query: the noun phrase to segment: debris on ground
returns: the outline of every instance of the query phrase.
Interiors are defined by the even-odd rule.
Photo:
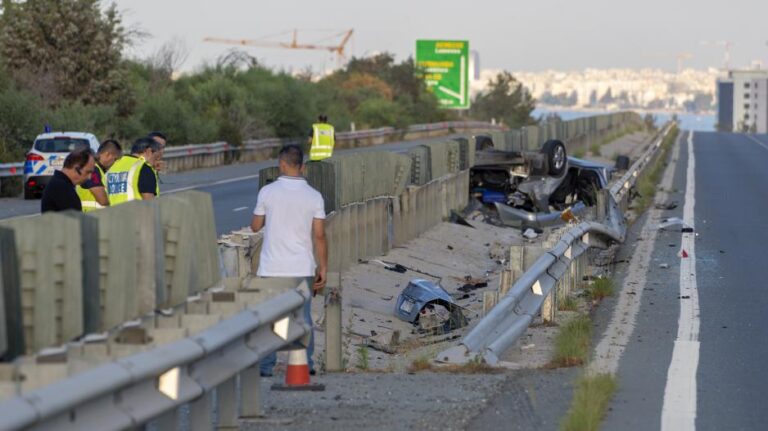
[[[528,228],[523,232],[523,236],[527,239],[532,240],[538,237],[540,235],[539,234],[535,232],[532,228]]]
[[[458,290],[466,293],[478,289],[483,288],[488,286],[487,280],[473,280],[469,279],[464,285],[458,288]]]
[[[454,210],[451,210],[450,221],[453,223],[459,224],[460,225],[469,227],[474,228],[464,217]]]
[[[420,333],[432,333],[437,334],[446,333],[464,326],[469,322],[463,314],[462,309],[455,301],[453,297],[438,284],[427,280],[419,279],[413,279],[397,298],[395,313],[398,318],[416,325]]]
[[[688,233],[693,233],[693,227],[684,222],[681,218],[677,217],[673,217],[662,220],[658,227],[658,230],[666,230],[671,227],[680,226],[681,232]]]
[[[669,268],[669,264],[665,263],[663,263],[658,266],[662,269],[667,269]]]
[[[655,208],[657,209],[664,210],[670,210],[674,209],[678,207],[678,202],[676,201],[671,201],[669,202],[659,203],[655,204]]]

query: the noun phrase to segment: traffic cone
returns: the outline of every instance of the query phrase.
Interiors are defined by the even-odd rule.
[[[288,363],[285,375],[285,384],[272,384],[271,390],[310,391],[324,391],[326,387],[322,384],[311,384],[306,349],[302,349],[290,350]]]

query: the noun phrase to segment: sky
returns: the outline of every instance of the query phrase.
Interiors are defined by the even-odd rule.
[[[232,47],[203,42],[205,36],[242,39],[255,39],[293,29],[306,30],[328,29],[338,31],[354,28],[354,36],[347,48],[357,57],[379,52],[392,52],[400,60],[412,55],[416,39],[469,39],[471,49],[478,51],[482,69],[504,69],[512,71],[577,70],[588,68],[658,68],[672,71],[676,69],[676,55],[680,53],[694,54],[684,65],[698,69],[723,66],[723,47],[704,45],[701,41],[729,41],[733,43],[731,67],[747,67],[756,59],[768,67],[768,0],[643,0],[630,2],[619,0],[522,1],[506,0],[475,0],[464,2],[425,0],[349,1],[337,0],[311,1],[221,0],[115,0],[127,26],[145,31],[146,36],[127,50],[129,56],[143,58],[153,53],[163,44],[173,40],[181,43],[189,53],[182,70],[194,70],[207,61],[211,62]],[[319,72],[336,64],[328,53],[317,51],[252,48],[246,50],[262,63],[275,68],[300,70],[309,68]],[[313,42],[332,33],[299,32],[299,42]]]

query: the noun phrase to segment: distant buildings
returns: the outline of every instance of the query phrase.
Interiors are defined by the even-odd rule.
[[[701,113],[713,111],[715,106],[715,82],[718,76],[718,71],[714,69],[702,71],[688,69],[676,74],[656,69],[587,69],[582,71],[565,72],[561,71],[515,72],[513,74],[537,100],[539,104],[576,109],[582,108],[629,109],[665,110],[680,112],[696,112]],[[483,70],[479,81],[472,82],[472,90],[476,93],[484,89],[489,79],[495,77],[499,70]]]
[[[725,131],[763,133],[768,133],[768,70],[733,70],[727,72],[727,76],[717,80],[718,119],[718,130]]]

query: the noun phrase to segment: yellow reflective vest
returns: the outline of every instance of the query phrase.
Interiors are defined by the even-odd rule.
[[[312,125],[313,132],[310,150],[310,161],[317,161],[332,157],[333,150],[335,143],[334,128],[332,125],[325,123],[316,123]]]
[[[92,192],[88,189],[82,188],[80,185],[76,186],[76,191],[81,201],[82,207],[82,211],[85,213],[93,211],[99,209],[104,207],[98,203],[95,197]],[[105,174],[103,170],[100,165],[96,162],[95,166],[101,174],[102,184],[104,184],[105,180]]]
[[[106,174],[106,188],[111,207],[117,205],[130,201],[142,199],[138,186],[139,182],[139,175],[146,162],[143,158],[130,155],[125,155],[115,162]],[[157,191],[159,195],[159,185]]]

